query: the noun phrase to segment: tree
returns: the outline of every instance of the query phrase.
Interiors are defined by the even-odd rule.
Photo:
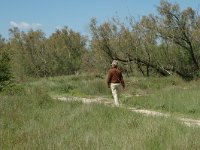
[[[16,71],[17,74],[23,77],[25,75],[36,77],[36,76],[41,77],[47,76],[48,75],[47,66],[47,58],[45,46],[45,39],[46,39],[43,32],[39,30],[35,31],[31,30],[25,33],[26,32],[21,32],[16,28],[12,28],[14,29],[10,29],[11,38],[10,39],[10,45],[13,53],[15,57],[14,56],[13,65],[20,70],[18,72]]]
[[[75,32],[65,27],[64,29],[58,30],[54,33],[47,39],[44,34],[41,30],[30,30],[27,32],[23,32],[16,28],[10,29],[10,33],[11,37],[9,42],[10,48],[15,56],[13,60],[13,64],[16,75],[23,79],[25,77],[23,76],[42,77],[60,75],[75,74],[80,68],[82,62],[81,55],[85,52],[86,38]]]
[[[168,75],[169,73],[161,66],[159,64],[155,58],[154,52],[157,46],[156,43],[156,34],[147,28],[144,25],[147,20],[140,23],[137,23],[131,22],[131,29],[123,24],[115,21],[111,23],[104,23],[98,27],[95,19],[93,19],[90,25],[93,38],[92,37],[92,42],[93,50],[99,51],[100,55],[101,56],[105,55],[104,57],[106,61],[106,55],[110,62],[114,59],[118,60],[125,64],[125,66],[127,66],[128,71],[132,72],[133,71],[132,66],[136,65],[141,73],[145,75],[149,76],[150,70],[150,68],[162,75]],[[143,69],[146,67],[146,75]]]
[[[200,61],[199,63],[200,55],[199,42],[200,32],[200,18],[197,14],[193,9],[189,7],[185,10],[181,11],[178,4],[172,4],[164,0],[162,0],[160,4],[161,5],[157,7],[159,14],[161,15],[154,18],[152,18],[156,23],[156,30],[161,38],[170,42],[175,45],[177,52],[176,54],[177,60],[173,67],[174,69],[173,71],[184,77],[191,77],[198,73],[200,68]]]
[[[65,27],[64,28],[53,33],[46,42],[48,50],[50,53],[50,58],[49,63],[51,63],[51,71],[53,74],[54,75],[62,75],[75,74],[80,68],[82,61],[81,57],[84,52],[85,52],[86,46],[86,38],[82,36],[78,33],[68,29],[69,28]]]
[[[190,78],[199,75],[200,69],[200,39],[200,18],[196,12],[192,8],[188,8],[182,11],[179,8],[178,4],[172,4],[165,0],[161,0],[160,4],[157,8],[159,15],[155,16],[151,15],[147,16],[143,16],[141,20],[137,22],[131,20],[129,26],[125,26],[127,23],[121,23],[118,21],[109,22],[105,22],[100,25],[99,26],[94,18],[90,24],[90,28],[92,35],[92,42],[93,49],[97,51],[102,52],[101,56],[105,55],[109,60],[116,59],[120,61],[129,66],[129,64],[135,64],[138,68],[141,73],[148,76],[152,73],[156,72],[161,75],[165,76],[170,75],[175,73],[185,78]],[[129,71],[133,70],[130,67]]]
[[[5,87],[11,83],[12,74],[11,71],[10,60],[10,56],[8,52],[7,52],[5,40],[0,36],[0,91],[2,91]]]

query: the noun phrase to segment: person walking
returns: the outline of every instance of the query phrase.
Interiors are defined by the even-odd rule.
[[[111,63],[111,67],[108,71],[107,76],[107,82],[108,88],[111,88],[112,95],[114,99],[114,102],[115,106],[119,107],[119,97],[121,90],[121,86],[124,90],[125,89],[125,85],[122,73],[119,69],[118,66],[118,62],[117,60],[113,60],[112,65]]]

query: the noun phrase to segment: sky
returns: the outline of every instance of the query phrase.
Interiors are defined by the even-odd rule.
[[[117,15],[122,20],[129,16],[133,16],[137,19],[145,15],[146,16],[150,14],[157,14],[156,6],[158,6],[161,0],[0,0],[0,35],[5,38],[9,38],[9,29],[14,27],[18,27],[21,31],[26,31],[30,29],[40,29],[44,32],[47,37],[52,34],[56,30],[66,26],[76,32],[79,32],[84,35],[89,35],[89,24],[92,18],[96,18],[97,22],[100,23],[110,20]],[[196,10],[200,11],[200,0],[168,0],[169,2],[174,3],[178,3],[182,10],[188,7],[191,7]]]

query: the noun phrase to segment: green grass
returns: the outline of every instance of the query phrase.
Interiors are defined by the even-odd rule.
[[[196,81],[188,82],[175,79],[171,78],[152,79],[150,78],[148,82],[144,83],[142,87],[148,87],[144,89],[136,87],[131,87],[133,86],[129,85],[129,91],[125,93],[124,92],[124,97],[122,99],[122,103],[126,105],[135,107],[139,108],[143,108],[157,110],[170,113],[187,116],[189,117],[200,118],[200,81]],[[126,97],[127,94],[132,94],[132,96]],[[137,84],[138,82],[133,81],[132,84]],[[130,92],[133,91],[135,92]]]
[[[0,149],[6,150],[15,149],[89,149],[137,149],[141,150],[150,149],[198,149],[200,145],[199,141],[200,137],[200,131],[198,127],[188,127],[172,117],[167,118],[146,116],[141,115],[122,108],[117,108],[94,104],[87,105],[79,102],[62,102],[51,99],[51,96],[58,95],[67,95],[85,97],[107,97],[111,98],[111,93],[106,84],[105,79],[96,78],[92,76],[62,76],[64,77],[48,78],[28,81],[24,83],[19,84],[12,88],[0,94]],[[157,110],[172,113],[175,115],[191,116],[189,117],[200,118],[199,81],[186,82],[176,78],[171,77],[169,78],[125,78],[127,86],[121,97],[122,103],[127,106]]]
[[[171,118],[153,117],[149,117],[134,113],[127,110],[95,104],[91,105],[86,105],[79,102],[62,102],[53,100],[45,93],[47,92],[37,87],[35,88],[24,89],[25,93],[15,96],[1,95],[0,108],[0,142],[0,148],[4,150],[19,149],[35,149],[39,150],[46,149],[83,149],[87,150],[102,149],[137,149],[141,150],[148,149],[198,149],[200,146],[199,140],[200,136],[200,132],[199,128],[190,128]]]
[[[181,80],[181,79],[176,77],[154,78],[135,77],[127,78],[125,76],[126,90],[122,92],[121,101],[125,106],[150,109],[161,111],[169,113],[191,117],[196,118],[200,118],[200,80],[191,81],[191,82]],[[81,75],[79,76],[64,76],[52,78],[45,78],[38,80],[26,83],[23,86],[27,87],[32,86],[38,86],[44,89],[52,96],[57,96],[55,95],[64,96],[68,96],[91,97],[89,98],[97,97],[101,97],[112,98],[110,89],[107,88],[105,76],[103,79],[88,75]]]
[[[79,76],[63,76],[51,78],[44,78],[40,80],[28,82],[29,83],[25,83],[25,86],[39,86],[46,89],[50,95],[66,95],[81,96],[79,97],[86,96],[84,97],[91,96],[103,96],[108,95],[110,94],[110,90],[107,87],[105,80],[104,80],[100,78],[96,78],[93,76],[85,75]]]

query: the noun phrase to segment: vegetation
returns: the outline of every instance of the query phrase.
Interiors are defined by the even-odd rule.
[[[10,60],[11,62],[11,57],[7,51],[5,42],[3,41],[5,40],[0,37],[0,93],[6,86],[11,85],[11,80],[12,76],[11,69]]]
[[[23,80],[26,76],[33,77],[44,77],[60,75],[65,75],[72,74],[76,73],[79,69],[81,64],[81,56],[85,49],[85,41],[84,37],[80,36],[80,34],[68,29],[66,26],[64,29],[58,30],[54,33],[47,39],[42,31],[38,30],[37,32],[32,30],[26,33],[20,32],[17,28],[11,29],[10,28],[11,38],[9,42],[10,48],[12,51],[13,56],[14,54],[13,61],[13,71],[16,77]]]
[[[183,10],[180,9],[178,4],[174,4],[170,3],[166,0],[161,0],[159,5],[157,7],[158,15],[149,14],[136,21],[133,16],[127,17],[127,22],[121,22],[119,18],[115,17],[111,21],[98,24],[95,18],[89,23],[91,34],[90,40],[86,37],[72,30],[67,27],[57,30],[48,37],[40,30],[31,30],[27,32],[21,31],[17,28],[13,28],[9,30],[10,34],[10,38],[6,41],[1,41],[5,46],[12,57],[11,64],[13,74],[17,81],[22,81],[28,77],[44,77],[77,74],[85,72],[93,73],[97,75],[105,74],[105,73],[113,59],[117,59],[121,62],[124,73],[130,76],[135,76],[139,75],[148,76],[159,76],[178,75],[185,79],[194,79],[199,77],[199,61],[200,55],[199,50],[200,28],[200,18],[197,11],[190,8]],[[4,48],[0,46],[1,50]]]
[[[148,109],[155,110],[176,115],[187,116],[193,118],[200,118],[200,99],[199,101],[200,93],[200,80],[190,81],[184,81],[177,77],[150,77],[146,78],[142,77],[125,77],[126,89],[122,93],[120,98],[123,105],[129,107],[133,107],[143,109]],[[38,80],[25,83],[25,87],[37,86],[45,90],[51,97],[60,96],[65,96],[84,97],[93,99],[101,97],[107,99],[111,102],[113,102],[112,97],[110,90],[106,85],[106,75],[103,79],[95,77],[94,75],[80,75],[76,76],[66,76],[45,78]]]
[[[178,4],[172,4],[167,1],[162,0],[157,8],[159,15],[155,16],[151,14],[148,16],[143,16],[142,19],[136,22],[133,17],[129,17],[128,23],[120,22],[120,20],[114,18],[112,22],[106,22],[100,25],[99,26],[94,18],[90,24],[93,37],[92,42],[93,49],[102,53],[103,54],[99,56],[105,55],[109,60],[116,59],[126,64],[128,73],[133,71],[136,67],[144,76],[149,76],[155,73],[155,72],[163,76],[165,76],[173,74],[177,74],[184,78],[191,78],[199,75],[199,35],[200,37],[199,28],[200,18],[197,12],[190,8],[181,11]]]
[[[166,0],[162,0],[157,8],[158,12],[157,16],[150,14],[137,21],[131,16],[127,18],[127,22],[121,22],[119,18],[114,18],[110,21],[98,24],[96,19],[91,19],[90,26],[91,36],[90,40],[86,37],[66,27],[56,31],[48,37],[40,30],[21,31],[17,28],[10,29],[10,39],[4,40],[0,35],[0,149],[198,149],[200,145],[199,141],[200,135],[199,128],[185,126],[171,117],[166,118],[160,117],[149,117],[134,113],[124,108],[110,107],[98,104],[85,105],[80,102],[60,102],[51,98],[55,96],[65,96],[97,98],[102,97],[113,102],[110,90],[106,85],[106,73],[113,58],[119,61],[125,78],[126,90],[121,93],[120,101],[124,106],[161,111],[176,116],[181,116],[193,118],[200,118],[200,82],[199,78],[200,64],[200,17],[197,12],[191,8],[181,10],[177,4],[171,4]]]
[[[104,79],[100,79],[93,76],[66,76],[45,78],[37,80],[36,79],[17,84],[11,94],[7,93],[1,93],[0,98],[0,133],[1,149],[92,149],[192,149],[198,149],[199,145],[199,128],[189,127],[176,120],[171,117],[167,118],[146,116],[132,112],[126,109],[122,108],[109,107],[104,105],[96,104],[87,105],[80,102],[64,102],[53,100],[51,96],[59,95],[78,96],[84,97],[89,96],[93,98],[101,96],[106,97],[112,101],[110,92],[108,88],[104,87],[105,83]],[[127,91],[124,92],[121,98],[122,103],[127,106],[161,110],[176,115],[182,115],[187,116],[192,115],[200,118],[199,107],[199,81],[187,83],[177,78],[126,78],[127,86]],[[88,83],[86,87],[84,81]],[[170,103],[170,112],[168,107]],[[194,111],[188,111],[193,109],[195,107]],[[187,97],[185,93],[189,93]]]

